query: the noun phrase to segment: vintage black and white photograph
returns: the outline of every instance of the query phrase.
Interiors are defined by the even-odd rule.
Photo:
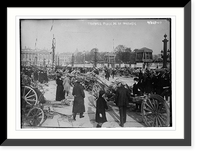
[[[21,129],[62,128],[127,128],[168,127],[174,126],[172,111],[173,104],[172,101],[172,78],[171,33],[171,18],[93,18],[83,19],[79,18],[69,19],[58,18],[46,19],[35,19],[20,19],[20,28],[19,32],[20,42],[20,79],[21,88],[20,125]]]

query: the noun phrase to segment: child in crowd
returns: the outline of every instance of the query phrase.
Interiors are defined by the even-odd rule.
[[[99,93],[99,97],[96,102],[96,119],[95,119],[98,124],[97,123],[97,127],[101,127],[104,122],[107,122],[105,110],[108,109],[107,103],[106,101],[103,97],[103,96],[105,92],[101,90]]]

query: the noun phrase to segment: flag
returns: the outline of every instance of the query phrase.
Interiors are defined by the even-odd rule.
[[[36,48],[37,39],[36,37],[35,48]]]
[[[52,24],[50,31],[53,29],[53,25]]]
[[[50,31],[52,31],[53,27],[54,20],[53,19],[52,24]]]

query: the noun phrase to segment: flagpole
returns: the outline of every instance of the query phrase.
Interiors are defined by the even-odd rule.
[[[55,40],[54,35],[53,33],[52,46],[52,70],[54,66],[55,54]],[[52,20],[52,24],[50,29],[50,33],[53,29],[54,23],[54,20]]]
[[[38,53],[36,53],[35,60],[35,65],[37,66]],[[36,51],[37,43],[37,39],[36,37],[35,46],[35,52],[38,52]]]

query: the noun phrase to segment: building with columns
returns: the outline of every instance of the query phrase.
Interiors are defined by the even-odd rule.
[[[108,66],[109,68],[111,64],[111,67],[114,67],[115,65],[115,60],[116,54],[113,52],[109,52],[107,53],[106,53],[104,57],[105,61],[106,64],[107,62]]]
[[[145,47],[144,47],[140,49],[136,49],[134,50],[135,54],[135,60],[136,64],[142,66],[142,68],[148,68],[151,66],[149,66],[153,61],[153,54],[152,56],[153,50],[149,49]]]
[[[56,55],[57,57],[56,61],[57,63],[56,64],[60,66],[65,66],[71,64],[72,58],[72,54],[70,53],[60,53]]]
[[[37,49],[23,48],[25,49],[21,49],[21,65],[24,66],[36,65],[37,66],[50,66],[52,63],[52,55],[50,50],[44,49],[40,50],[42,49]]]
[[[136,55],[136,62],[139,63],[149,63],[153,61],[153,56],[152,55],[153,51],[152,50],[145,47],[144,48],[138,49],[136,49],[134,50]]]

